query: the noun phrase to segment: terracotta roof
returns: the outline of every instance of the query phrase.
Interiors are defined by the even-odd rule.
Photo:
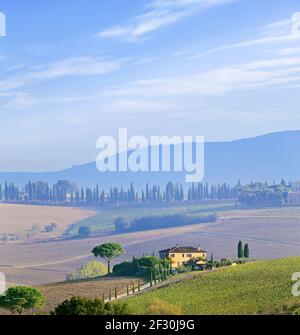
[[[177,246],[172,248],[171,248],[160,251],[160,253],[205,253],[207,252],[198,248],[192,247],[185,247]]]

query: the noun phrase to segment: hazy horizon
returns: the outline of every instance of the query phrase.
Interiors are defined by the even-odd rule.
[[[69,165],[64,167],[51,170],[48,169],[44,170],[17,170],[5,171],[0,169],[0,173],[37,173],[58,172],[62,171],[79,166],[95,163],[96,159],[88,161],[79,163],[75,163],[71,165]],[[264,134],[260,134],[256,136],[252,136],[243,138],[238,138],[230,140],[218,141],[208,141],[205,143],[229,143],[241,141],[246,140],[250,140],[252,139],[264,137],[270,135],[283,133],[287,133],[300,132],[300,128],[296,130],[288,130],[268,133]]]

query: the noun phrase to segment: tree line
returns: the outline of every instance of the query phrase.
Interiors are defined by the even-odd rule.
[[[130,187],[126,189],[122,187],[111,187],[109,191],[101,190],[97,184],[95,187],[80,188],[73,182],[65,180],[61,180],[51,186],[45,182],[29,182],[22,188],[17,187],[14,182],[5,182],[3,186],[0,183],[0,201],[4,201],[10,203],[42,203],[81,206],[98,206],[132,204],[154,205],[187,202],[193,202],[209,200],[235,200],[242,204],[251,205],[275,204],[279,205],[285,203],[287,198],[288,193],[291,189],[292,185],[283,180],[278,184],[269,185],[268,183],[252,183],[244,186],[239,182],[233,186],[226,183],[212,184],[204,183],[192,184],[188,189],[184,189],[182,184],[171,182],[167,183],[165,187],[155,185],[151,186],[148,183],[138,192],[132,181]]]
[[[207,215],[190,215],[174,214],[169,215],[151,216],[146,216],[129,221],[124,218],[120,217],[114,220],[114,224],[116,232],[120,233],[138,231],[149,230],[163,228],[168,228],[189,225],[195,224],[204,223],[216,222],[217,218],[217,214]]]
[[[157,185],[151,186],[147,183],[144,188],[138,192],[131,181],[130,186],[127,190],[122,187],[111,187],[109,191],[101,190],[98,185],[92,188],[80,188],[73,182],[65,180],[58,182],[51,186],[45,182],[29,182],[22,188],[17,187],[14,182],[5,182],[3,187],[0,183],[0,201],[4,201],[10,203],[29,203],[70,204],[78,206],[99,206],[123,204],[145,204],[143,205],[167,204],[177,202],[211,200],[224,200],[237,199],[236,188],[225,183],[216,185],[210,185],[207,183],[194,184],[185,191],[182,184],[170,182],[163,188]]]

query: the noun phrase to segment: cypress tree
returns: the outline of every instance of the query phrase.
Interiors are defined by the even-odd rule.
[[[243,258],[244,256],[244,254],[243,245],[241,241],[239,241],[238,246],[238,258]]]
[[[244,249],[244,256],[245,258],[249,258],[250,255],[249,248],[248,244],[245,244]]]
[[[144,195],[144,190],[142,190],[142,203],[145,204],[146,202],[145,193]]]

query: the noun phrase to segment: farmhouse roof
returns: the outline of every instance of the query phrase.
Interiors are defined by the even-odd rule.
[[[206,251],[202,250],[200,247],[198,248],[187,246],[189,247],[182,247],[178,245],[177,246],[160,251],[162,253],[206,253]]]

